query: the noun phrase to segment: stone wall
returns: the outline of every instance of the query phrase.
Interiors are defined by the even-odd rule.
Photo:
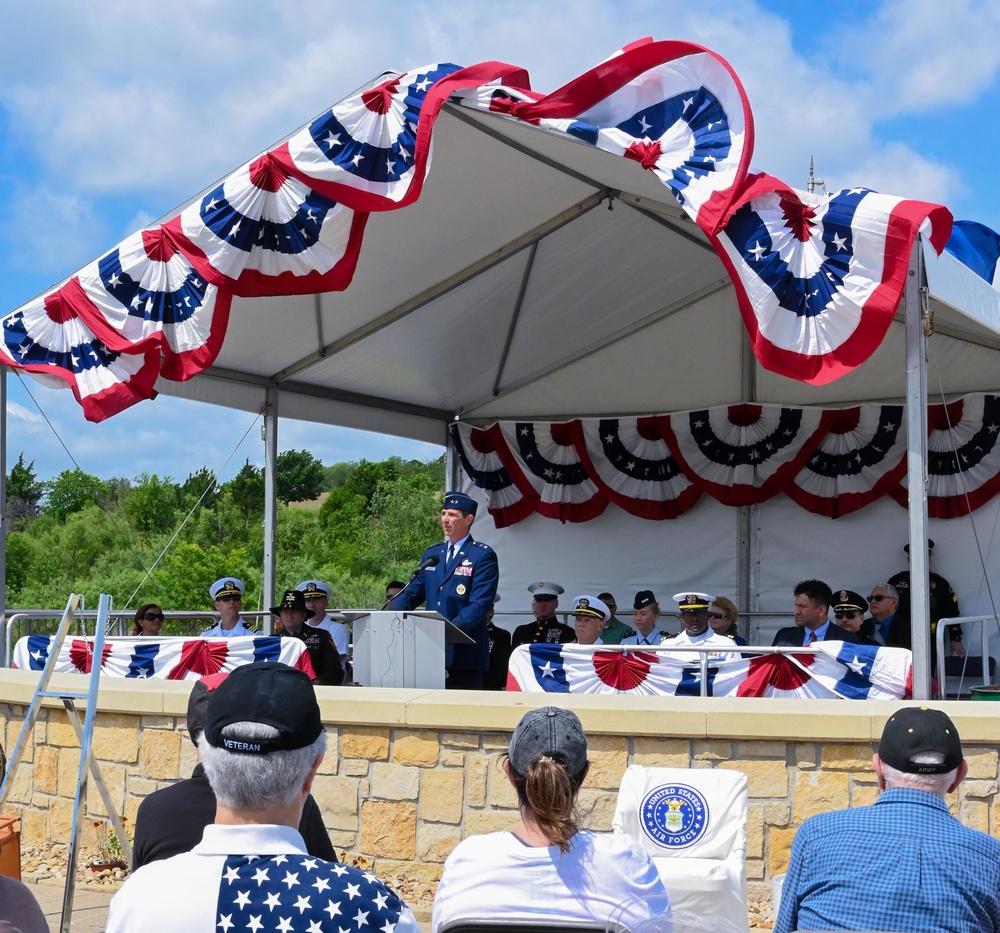
[[[330,749],[313,789],[336,848],[375,858],[378,871],[426,881],[438,880],[446,856],[463,836],[511,827],[516,819],[516,798],[500,767],[511,731],[526,708],[552,702],[571,706],[580,714],[590,741],[591,771],[579,798],[585,826],[610,831],[620,777],[628,765],[737,769],[749,776],[748,876],[752,886],[785,869],[794,828],[814,812],[872,803],[878,792],[870,767],[872,740],[897,704],[876,702],[542,696],[518,694],[473,696],[422,691],[319,688]],[[184,713],[190,684],[117,683],[101,690],[93,749],[114,800],[131,822],[142,797],[190,773],[198,758],[185,729]],[[80,745],[62,707],[48,701],[3,810],[21,814],[25,846],[69,837]],[[995,718],[988,703],[940,703],[958,723],[970,765],[969,778],[949,803],[965,824],[1000,836],[1000,806]],[[0,673],[0,721],[5,722],[5,747],[11,754],[33,687],[32,674],[4,671]],[[95,833],[92,821],[106,815],[93,781],[89,784],[86,833]]]

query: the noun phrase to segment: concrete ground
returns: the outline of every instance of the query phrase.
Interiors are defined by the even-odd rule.
[[[97,890],[78,886],[74,893],[73,908],[70,929],[76,933],[99,933],[105,929],[109,904],[115,892],[115,889]],[[64,892],[63,886],[50,883],[28,884],[44,912],[51,931],[59,933]]]

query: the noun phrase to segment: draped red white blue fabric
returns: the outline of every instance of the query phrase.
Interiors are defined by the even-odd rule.
[[[789,497],[810,511],[833,518],[858,510],[897,488],[906,476],[906,437],[903,406],[870,404],[841,410],[831,420],[826,433],[804,466],[784,490]]]
[[[735,72],[722,58],[701,46],[679,41],[656,42],[646,39],[631,44],[605,62],[552,93],[541,97],[510,87],[481,89],[457,96],[463,105],[503,113],[556,134],[566,135],[638,163],[668,187],[684,210],[708,233],[717,230],[735,198],[749,165],[753,147],[753,120],[747,96]]]
[[[970,395],[946,405],[928,406],[928,515],[935,518],[961,517],[980,507],[1000,492],[1000,395]],[[905,507],[907,500],[907,478],[904,474],[892,494]]]
[[[813,409],[742,404],[719,408],[677,413],[665,418],[664,429],[667,444],[684,471],[703,490],[725,505],[740,506],[765,501],[786,485],[801,469],[826,432],[831,417],[821,410]]]
[[[909,696],[912,689],[911,670],[912,656],[910,650],[833,642],[818,642],[808,651],[743,657],[737,645],[729,658],[713,651],[707,665],[706,696],[720,696],[864,699],[901,699]],[[702,679],[700,658],[698,653],[670,649],[668,641],[656,649],[629,649],[616,646],[598,646],[543,644],[518,646],[510,657],[507,691],[687,696],[701,696]]]
[[[843,409],[737,405],[642,418],[581,419],[570,422],[500,422],[482,428],[456,422],[450,436],[469,479],[486,493],[488,508],[498,528],[513,524],[534,513],[566,521],[587,521],[612,504],[633,515],[652,520],[676,518],[689,510],[703,493],[729,506],[761,502],[783,493],[808,511],[833,518],[850,514],[887,495],[907,508],[904,410],[901,405],[870,403]],[[936,518],[957,517],[979,508],[1000,492],[1000,395],[971,394],[943,405],[929,405],[929,514]]]
[[[549,95],[532,91],[525,70],[494,61],[473,65],[433,64],[401,73],[389,72],[236,170],[174,217],[134,235],[66,282],[2,318],[1,363],[46,376],[71,388],[89,420],[99,421],[155,393],[155,380],[185,380],[213,364],[225,337],[232,297],[303,294],[345,289],[354,275],[369,213],[403,208],[419,198],[430,164],[432,128],[445,101],[492,113],[619,155],[653,174],[711,239],[730,270],[759,361],[767,367],[806,381],[826,382],[862,362],[877,345],[898,302],[910,244],[923,218],[934,218],[933,245],[941,249],[951,220],[945,209],[856,189],[819,201],[766,176],[748,175],[754,140],[753,118],[744,89],[732,68],[714,52],[692,43],[637,41]],[[520,494],[554,516],[573,520],[619,497],[609,479],[589,491],[536,483],[528,470]],[[696,493],[689,486],[680,491],[648,489],[649,510],[686,508]]]
[[[264,661],[279,661],[304,671],[314,680],[315,674],[305,644],[297,639],[272,636],[239,637],[210,639],[173,637],[160,638],[142,637],[115,637],[106,639],[100,665],[101,675],[131,679],[194,680],[222,671],[228,672],[245,664]],[[93,670],[95,641],[91,638],[66,638],[55,663],[54,673],[89,673]],[[16,669],[42,671],[48,661],[52,636],[30,635],[17,640],[13,654],[13,665]]]
[[[932,245],[940,253],[951,232],[951,214],[939,205],[882,195],[865,188],[854,188],[822,196],[793,189],[776,179],[761,173],[752,179],[713,244],[729,270],[757,359],[766,369],[813,384],[827,384],[863,363],[882,342],[902,296],[910,255],[917,234],[926,224]]]

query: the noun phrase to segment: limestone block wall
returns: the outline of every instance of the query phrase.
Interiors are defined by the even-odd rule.
[[[464,836],[512,827],[517,818],[515,796],[500,767],[512,728],[527,708],[552,702],[573,707],[581,717],[590,741],[591,771],[579,798],[585,826],[610,831],[620,778],[628,765],[737,769],[749,776],[748,879],[753,886],[784,870],[796,826],[816,812],[871,803],[879,793],[869,766],[874,741],[897,703],[736,699],[592,697],[512,694],[456,695],[435,691],[318,688],[331,748],[313,788],[335,846],[375,858],[377,870],[432,882],[439,878],[446,856]],[[189,684],[109,681],[101,690],[93,749],[117,807],[132,821],[141,798],[190,773],[198,758],[184,726]],[[3,811],[21,815],[25,846],[68,838],[80,749],[62,706],[47,701]],[[995,708],[988,703],[940,703],[958,724],[970,765],[969,778],[949,801],[954,813],[966,824],[1000,837],[1000,800]],[[33,674],[5,671],[0,672],[0,719],[5,748],[11,753],[34,687]],[[93,781],[88,790],[86,833],[95,832],[91,821],[106,815]],[[63,678],[64,689],[79,688],[72,678]]]

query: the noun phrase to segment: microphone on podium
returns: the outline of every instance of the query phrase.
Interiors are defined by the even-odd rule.
[[[404,588],[398,593],[392,596],[388,597],[382,605],[379,611],[385,610],[393,600],[402,594],[418,575],[425,570],[436,566],[440,561],[440,555],[435,553],[430,555],[416,567],[410,579]]]

